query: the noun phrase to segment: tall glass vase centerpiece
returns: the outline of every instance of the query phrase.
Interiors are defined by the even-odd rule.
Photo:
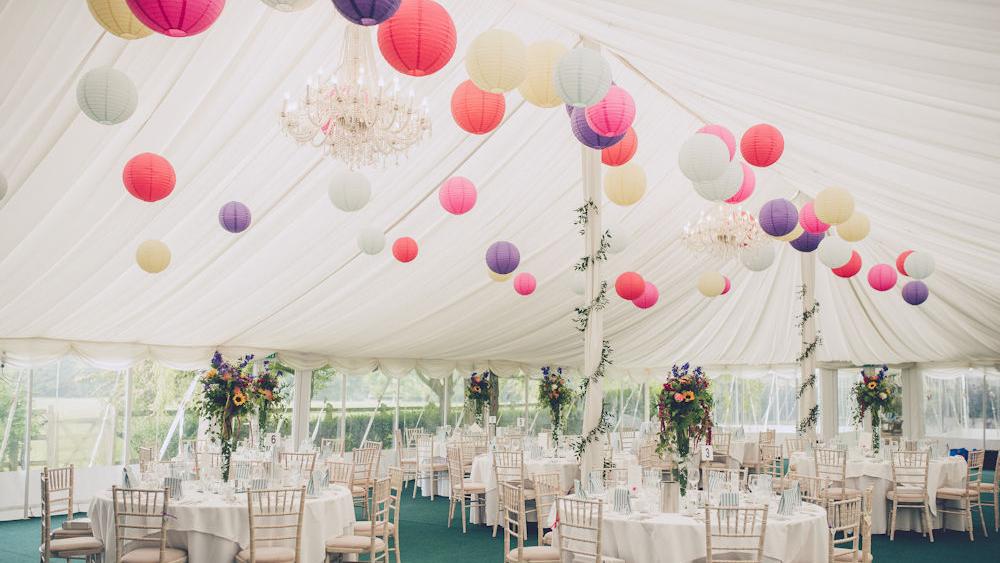
[[[469,378],[466,387],[466,397],[470,405],[475,416],[476,423],[482,425],[487,421],[483,421],[483,412],[484,408],[489,402],[491,394],[491,389],[494,383],[495,374],[488,370],[483,372],[473,372]]]
[[[558,449],[563,424],[563,420],[566,410],[573,399],[574,395],[568,384],[561,367],[554,370],[546,366],[541,368],[542,374],[542,379],[539,385],[538,394],[539,405],[549,410],[551,420],[553,445]]]
[[[880,437],[881,415],[893,400],[894,389],[888,377],[888,368],[885,364],[880,367],[870,366],[863,367],[860,372],[860,380],[855,383],[851,390],[855,405],[853,421],[859,426],[863,424],[866,414],[870,414],[872,430],[872,453],[878,453],[880,449]]]
[[[690,451],[690,443],[692,439],[697,443],[703,436],[707,436],[707,443],[711,444],[711,435],[713,398],[709,389],[709,381],[699,366],[691,370],[690,364],[686,363],[679,367],[673,366],[670,374],[663,385],[658,397],[659,441],[657,454],[667,454],[671,460],[672,479],[679,483],[681,494],[686,494],[689,468],[684,466],[697,462]]]

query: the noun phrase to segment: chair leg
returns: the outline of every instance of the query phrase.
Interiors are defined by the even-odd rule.
[[[432,502],[435,498],[436,482],[436,473],[432,468],[429,479],[430,481],[430,487],[431,489],[430,494],[430,498]]]
[[[988,534],[983,512],[981,494],[975,499],[977,500],[976,505],[978,509],[980,518],[981,525],[983,532],[984,538],[988,538]]]
[[[928,534],[930,542],[933,543],[934,539],[933,533],[934,523],[929,506],[930,505],[925,502],[923,510],[924,518],[926,522],[926,527]]]
[[[1000,502],[998,502],[998,494],[1000,491],[994,491],[991,496],[992,496],[992,504],[994,515],[995,532],[1000,532]]]
[[[974,528],[972,518],[971,497],[966,496],[965,502],[965,506],[966,522],[969,533],[970,541],[974,541]]]
[[[894,498],[890,517],[890,524],[889,522],[890,530],[890,541],[894,541],[894,537],[896,520],[896,515],[898,504]]]
[[[414,473],[413,486],[413,499],[417,498],[416,497],[417,484],[419,477],[419,470],[418,470]]]
[[[450,505],[449,509],[448,522],[448,526],[446,527],[450,528],[452,522],[455,506],[455,500],[456,499],[452,498],[449,503]]]
[[[462,522],[463,534],[467,534],[466,505],[466,500],[464,492],[461,495],[461,516]]]
[[[398,528],[399,527],[395,528],[393,533],[395,558],[396,563],[400,563],[400,548],[398,534]]]

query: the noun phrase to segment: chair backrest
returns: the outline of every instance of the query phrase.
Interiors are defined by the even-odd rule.
[[[446,446],[448,471],[449,476],[450,488],[454,496],[464,493],[464,484],[465,476],[464,463],[461,446],[454,444]],[[454,499],[459,497],[453,496]]]
[[[279,463],[286,469],[299,471],[304,475],[309,475],[315,470],[315,462],[317,454],[314,452],[283,452],[279,454]]]
[[[561,490],[560,472],[548,472],[546,473],[535,473],[530,477],[535,487],[535,501],[537,509],[538,519],[541,522],[545,521],[548,517],[551,507],[557,498],[565,492]]]
[[[75,473],[73,464],[63,468],[43,468],[43,473],[47,478],[49,513],[51,515],[65,514],[68,520],[72,520],[74,513],[74,493]]]
[[[820,449],[818,448],[814,450],[814,457],[816,473],[816,477],[824,478],[834,483],[838,483],[843,484],[846,479],[847,450],[833,449]]]
[[[559,538],[559,549],[564,558],[569,554],[569,560],[576,560],[578,556],[587,562],[599,563],[603,562],[602,540],[603,502],[599,500],[589,500],[572,497],[559,497],[557,501],[557,506]]]
[[[776,437],[776,431],[773,429],[769,429],[761,432],[759,435],[758,443],[761,445],[767,444],[770,445],[774,445]]]
[[[137,547],[159,548],[159,561],[163,561],[166,544],[166,516],[168,512],[169,496],[167,489],[122,489],[115,486],[111,488],[114,505],[114,519],[117,560],[120,563],[128,552]]]
[[[378,465],[381,452],[381,443],[363,443],[363,445],[352,452],[352,484],[364,484],[372,482],[378,469]]]
[[[51,528],[51,508],[49,502],[49,494],[48,469],[44,468],[41,474],[41,548],[41,559],[42,563],[48,563],[50,558]]]
[[[893,453],[891,458],[892,478],[896,488],[920,489],[926,493],[928,486],[929,454],[925,451],[902,451]]]
[[[391,487],[389,478],[376,479],[373,485],[372,508],[370,517],[371,525],[368,531],[369,545],[367,551],[373,554],[376,550],[376,541],[379,540],[379,534],[383,528],[387,528],[391,503]],[[371,558],[371,562],[379,558]],[[380,541],[379,544],[386,545]],[[384,555],[384,546],[382,549]]]
[[[623,429],[618,432],[619,436],[619,441],[622,451],[628,451],[632,449],[635,443],[637,431],[634,429]]]
[[[323,438],[321,441],[321,451],[328,452],[333,455],[343,456],[345,449],[345,440],[342,438]]]
[[[785,438],[783,445],[785,458],[790,459],[793,453],[800,452],[804,452],[807,450],[809,442],[807,438]]]
[[[504,529],[504,553],[511,551],[511,539],[515,539],[517,554],[516,561],[526,561],[523,553],[525,540],[528,533],[526,523],[523,488],[518,484],[514,484],[507,482],[498,482],[502,525]]]
[[[498,450],[493,453],[493,464],[497,483],[505,482],[509,483],[522,484],[525,479],[525,470],[523,460],[523,452],[520,450]]]
[[[712,433],[712,438],[713,456],[717,457],[722,456],[728,456],[730,449],[732,436],[731,432],[719,431]]]
[[[968,453],[966,480],[965,489],[977,488],[979,483],[983,481],[983,472],[985,461],[985,450],[973,450]]]
[[[243,482],[258,479],[265,478],[270,474],[269,470],[270,462],[264,460],[239,459],[231,461],[231,473],[232,479]]]
[[[863,497],[853,497],[841,500],[830,500],[826,505],[828,528],[830,533],[829,550],[829,560],[834,561],[834,550],[839,547],[841,549],[848,549],[851,554],[847,557],[849,561],[857,561],[857,555],[860,548],[859,542],[861,534],[863,507]],[[837,556],[843,558],[848,552],[842,552]]]
[[[751,562],[758,563],[762,562],[767,520],[767,507],[748,507],[728,508],[705,506],[705,514],[707,563],[742,563]],[[718,546],[718,552],[713,551],[713,542]]]
[[[628,468],[609,467],[604,469],[603,470],[604,483],[606,489],[620,485],[628,484]]]
[[[346,462],[325,462],[330,472],[330,483],[344,486],[345,487],[350,488],[353,481],[352,476],[353,464]]]
[[[863,491],[862,498],[863,499],[861,521],[862,551],[861,563],[868,563],[872,560],[871,556],[873,497],[873,492],[874,486],[870,485]]]
[[[730,469],[710,469],[706,471],[706,486],[712,480],[712,476],[716,475],[718,479],[728,482],[737,484],[739,490],[747,490],[748,484],[748,468],[732,468]]]
[[[463,466],[467,467],[471,467],[474,459],[479,454],[484,453],[488,450],[488,446],[484,438],[464,436],[458,444],[462,451],[462,456]]]
[[[802,500],[808,502],[821,506],[825,506],[828,497],[821,496],[821,492],[828,488],[830,484],[829,480],[823,478],[790,472],[786,478],[787,483],[794,482],[798,482]]]
[[[439,455],[436,451],[436,441],[434,436],[425,434],[421,434],[416,436],[416,456],[418,467],[426,465],[432,465],[435,458]]]
[[[401,467],[390,467],[388,471],[389,477],[389,499],[390,519],[393,524],[398,527],[399,519],[399,514],[401,507],[401,497],[404,485],[404,473]]]
[[[149,470],[150,466],[154,460],[153,453],[153,449],[150,447],[138,447],[138,457],[140,472],[145,473]]]
[[[218,452],[211,452],[196,450],[195,453],[195,472],[199,475],[206,469],[221,469],[222,463],[222,454]]]
[[[295,550],[295,563],[299,563],[305,495],[305,487],[296,488],[253,490],[247,492],[247,502],[250,537],[250,563],[256,563],[257,552],[260,547],[273,545],[277,542],[284,543],[292,542]]]
[[[760,446],[760,451],[761,471],[766,474],[771,475],[773,479],[780,479],[784,474],[784,460],[782,456],[781,447],[773,444],[762,443]]]
[[[417,427],[418,428],[407,428],[404,430],[405,434],[405,447],[415,447],[417,437],[421,435],[427,435],[428,433],[425,429]]]

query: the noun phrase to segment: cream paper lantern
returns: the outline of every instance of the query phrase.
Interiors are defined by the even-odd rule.
[[[488,268],[487,269],[488,275],[493,281],[498,282],[505,282],[509,280],[513,275],[513,271],[506,274],[501,274],[494,272]]]
[[[554,75],[556,66],[561,57],[565,55],[568,49],[564,44],[554,41],[541,41],[529,45],[526,49],[526,61],[527,65],[525,77],[518,89],[523,98],[533,105],[544,108],[551,108],[564,104],[556,90]]]
[[[504,93],[518,87],[524,79],[527,71],[527,51],[525,45],[517,35],[511,32],[497,29],[492,29],[481,34],[475,38],[469,48],[466,58],[466,68],[472,82],[481,90],[492,93]]]
[[[718,202],[724,201],[734,196],[739,190],[743,182],[743,165],[737,161],[732,161],[726,168],[725,172],[717,178],[710,180],[693,183],[693,187],[698,194],[709,201]]]
[[[93,17],[102,27],[115,36],[128,40],[140,39],[151,34],[152,30],[141,23],[128,6],[126,0],[87,0],[88,7]]]
[[[331,201],[338,209],[348,212],[353,212],[361,209],[369,202],[371,195],[371,188],[369,180],[360,172],[345,170],[337,174],[333,179],[330,185],[328,194]]]
[[[604,98],[610,88],[612,80],[611,68],[608,62],[595,50],[584,47],[578,47],[571,50],[559,59],[554,74],[554,80],[557,93],[564,103],[577,107],[584,107],[595,104]]]
[[[130,78],[122,72],[110,67],[101,67],[90,70],[81,77],[78,83],[76,92],[78,104],[82,112],[95,122],[105,125],[114,125],[125,121],[134,113],[138,100],[137,90]]]
[[[852,250],[849,244],[845,241],[839,238],[831,236],[826,236],[820,243],[818,249],[818,257],[821,263],[829,268],[834,269],[839,268],[845,265],[851,260],[852,254]]]
[[[147,240],[140,244],[136,252],[136,261],[141,269],[149,273],[155,274],[163,271],[169,266],[171,259],[171,253],[167,245],[158,240]]]
[[[364,227],[358,234],[357,242],[360,250],[367,255],[378,255],[384,249],[386,240],[382,229],[374,227]]]
[[[868,217],[859,211],[855,211],[846,221],[836,226],[836,232],[839,237],[848,242],[857,242],[862,240],[869,234],[870,228],[870,223]]]
[[[714,297],[722,294],[725,288],[725,278],[721,273],[712,271],[703,273],[698,279],[697,283],[698,291],[707,297]]]
[[[604,191],[609,200],[618,205],[625,206],[633,205],[643,197],[646,189],[646,176],[642,167],[637,164],[630,162],[620,166],[610,168],[605,174],[603,182]]]
[[[741,253],[740,259],[742,264],[750,271],[759,272],[767,269],[773,264],[775,257],[775,245],[770,243],[764,243],[753,247]]]
[[[823,190],[816,196],[813,207],[816,217],[821,221],[830,225],[839,225],[850,219],[854,211],[855,206],[853,198],[847,189],[836,187],[832,187]]]
[[[908,255],[904,261],[904,268],[908,276],[915,279],[923,279],[928,277],[934,272],[935,266],[935,260],[929,253],[916,251]]]
[[[731,164],[728,147],[722,139],[715,135],[698,133],[688,139],[682,146],[678,155],[678,164],[683,174],[693,182],[705,182],[717,179],[725,173]]]
[[[795,228],[790,232],[785,235],[777,237],[772,237],[779,241],[790,242],[798,238],[805,232],[803,227],[798,223],[796,223]]]
[[[285,12],[294,12],[303,10],[314,4],[316,0],[260,0],[267,6],[278,11]]]

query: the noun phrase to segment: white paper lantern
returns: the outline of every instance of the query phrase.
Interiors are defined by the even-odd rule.
[[[935,261],[932,255],[925,252],[916,251],[907,256],[904,262],[904,269],[909,277],[916,279],[923,279],[928,277],[934,272],[935,266]]]
[[[584,107],[595,104],[604,98],[611,86],[611,68],[608,62],[595,50],[583,47],[579,47],[571,50],[560,59],[555,70],[555,83],[557,93],[564,102],[575,107]]]
[[[829,268],[833,269],[842,267],[849,262],[852,256],[852,250],[849,244],[842,239],[831,236],[826,236],[819,244],[818,253],[819,261]]]
[[[366,254],[371,255],[377,255],[385,248],[385,236],[381,228],[369,227],[365,227],[359,232],[357,240],[359,249]]]
[[[329,197],[331,201],[338,209],[348,212],[358,211],[367,204],[371,196],[371,188],[369,180],[361,173],[354,171],[342,171],[334,177],[329,188]]]
[[[717,179],[726,172],[730,165],[729,151],[727,146],[723,140],[714,135],[698,133],[689,138],[681,147],[678,157],[678,163],[683,174],[693,182],[705,182]]]
[[[81,111],[91,119],[103,125],[112,125],[120,123],[126,120],[134,113],[138,101],[136,88],[130,78],[125,74],[110,67],[101,67],[89,71],[82,76],[77,85],[77,100]]]
[[[608,252],[612,254],[617,254],[625,250],[631,239],[625,231],[619,227],[617,227],[606,229],[612,234],[609,244]]]
[[[316,0],[260,0],[266,5],[278,11],[285,12],[294,12],[303,10],[314,4]]]
[[[765,270],[773,264],[775,257],[775,245],[769,243],[765,243],[751,248],[743,252],[740,257],[741,262],[748,270],[756,272]]]
[[[472,82],[481,90],[492,93],[504,93],[518,87],[524,79],[527,71],[527,51],[525,45],[517,35],[506,30],[492,29],[477,36],[469,47],[466,58],[466,68]]]
[[[724,173],[716,179],[692,183],[693,187],[698,194],[709,201],[718,202],[724,201],[734,196],[739,190],[743,182],[744,173],[742,164],[737,161],[732,161],[726,168]]]

